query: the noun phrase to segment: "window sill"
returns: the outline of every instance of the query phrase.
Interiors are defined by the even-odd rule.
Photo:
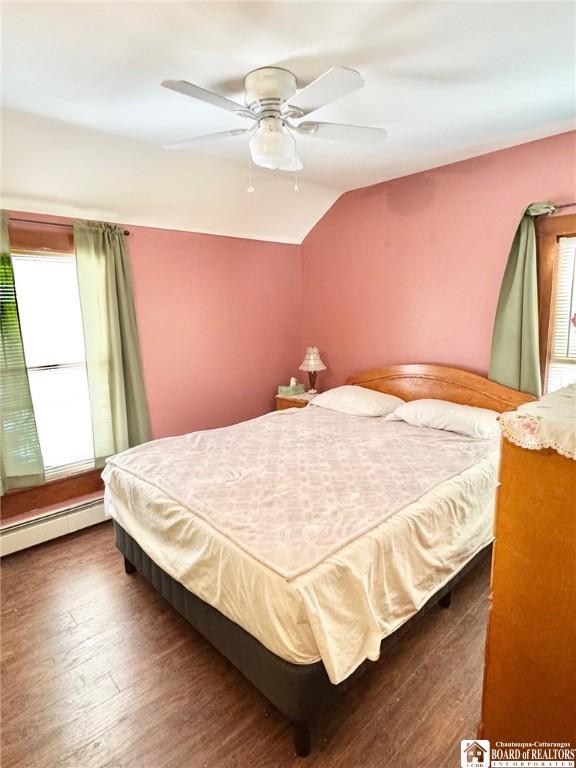
[[[0,510],[0,518],[3,522],[7,519],[26,514],[33,516],[42,514],[42,510],[57,505],[64,505],[77,498],[103,492],[103,485],[100,468],[52,480],[42,485],[8,491],[1,499]]]
[[[80,496],[44,507],[24,512],[0,519],[0,531],[15,525],[26,522],[40,521],[44,518],[75,509],[77,507],[103,500],[103,491],[97,492]]]

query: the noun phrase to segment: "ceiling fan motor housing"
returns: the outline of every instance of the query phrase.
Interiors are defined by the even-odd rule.
[[[267,111],[281,110],[283,104],[295,95],[297,90],[296,78],[292,73],[285,69],[273,67],[263,67],[250,72],[245,79],[245,103],[248,108],[257,114]]]

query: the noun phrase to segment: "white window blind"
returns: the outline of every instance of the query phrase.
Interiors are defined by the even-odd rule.
[[[552,324],[547,381],[547,392],[553,391],[576,381],[576,314],[576,237],[559,237],[555,280],[552,303]]]
[[[47,480],[95,467],[91,418],[82,322],[74,255],[41,254],[13,254],[12,258],[18,302],[22,337],[39,439],[42,451]]]

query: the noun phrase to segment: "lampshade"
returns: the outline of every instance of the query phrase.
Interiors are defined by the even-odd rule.
[[[249,143],[252,160],[256,165],[271,169],[296,170],[299,163],[296,154],[296,147],[294,139],[283,126],[279,119],[271,117],[261,119],[257,130]]]
[[[302,363],[299,367],[300,370],[311,372],[326,370],[326,367],[321,358],[317,347],[313,346],[309,346],[306,350],[305,357]]]

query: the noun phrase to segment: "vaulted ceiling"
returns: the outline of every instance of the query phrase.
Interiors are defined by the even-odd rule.
[[[23,2],[2,3],[2,188],[4,208],[104,219],[110,221],[299,243],[342,192],[574,128],[575,5],[565,2],[232,2]],[[360,70],[366,87],[314,113],[314,119],[386,127],[389,140],[373,148],[302,137],[297,140],[304,167],[299,176],[299,192],[294,191],[294,174],[253,168],[254,193],[247,193],[248,153],[246,138],[240,137],[178,153],[162,150],[162,144],[196,135],[245,125],[241,118],[160,88],[164,78],[184,79],[241,100],[243,76],[253,68],[277,64],[294,72],[301,87],[335,64]]]

